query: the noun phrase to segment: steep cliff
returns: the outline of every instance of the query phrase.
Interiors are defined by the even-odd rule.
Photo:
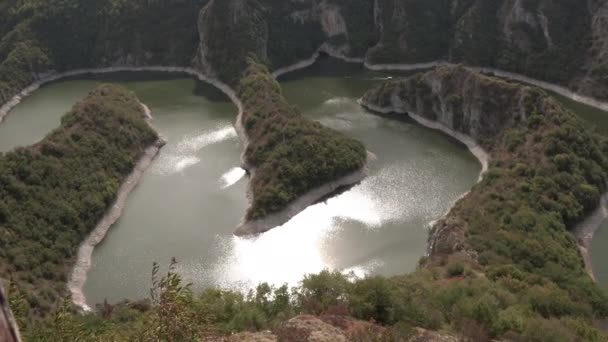
[[[21,342],[19,331],[15,321],[10,307],[8,302],[9,300],[7,296],[3,287],[3,283],[0,278],[0,341],[7,342]]]
[[[146,124],[142,107],[138,100],[130,91],[118,86],[102,85],[95,89],[62,118],[61,126],[49,134],[41,141],[31,146],[19,148],[0,155],[0,277],[14,281],[26,298],[31,317],[41,317],[53,310],[67,294],[66,282],[73,266],[79,245],[114,203],[120,185],[129,175],[148,147],[153,145],[158,139],[156,132]]]
[[[459,1],[452,0],[432,1],[402,0],[380,0],[378,10],[381,19],[382,37],[379,45],[370,51],[368,58],[373,63],[415,63],[441,59],[457,63],[494,67],[525,74],[531,77],[573,86],[578,85],[578,80],[585,72],[585,57],[591,54],[592,20],[598,26],[605,27],[605,23],[593,19],[594,10],[577,2],[561,0],[524,1],[520,0],[483,1],[479,0]]]
[[[198,27],[200,38],[200,45],[195,63],[198,69],[211,76],[216,77],[231,85],[238,83],[239,77],[247,66],[247,59],[253,57],[263,62],[267,61],[268,30],[265,20],[266,11],[257,0],[211,0],[201,11],[198,23]]]
[[[327,0],[318,1],[310,0],[291,0],[287,1],[271,0],[237,0],[223,1],[213,0],[202,10],[199,20],[199,28],[201,40],[197,62],[201,70],[215,75],[225,82],[234,84],[246,65],[246,59],[252,56],[274,69],[286,66],[308,58],[322,47],[338,55],[349,56],[363,56],[369,47],[374,44],[376,30],[373,18],[373,5],[370,1],[360,0],[355,1]]]
[[[580,91],[600,99],[608,99],[608,1],[596,0],[590,1],[589,10],[594,14],[591,21],[592,33],[592,46],[590,52],[586,57],[586,68],[587,73],[580,81]]]

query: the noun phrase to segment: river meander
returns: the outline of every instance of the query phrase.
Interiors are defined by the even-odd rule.
[[[125,85],[150,107],[154,117],[152,124],[168,142],[129,199],[123,215],[104,240],[94,251],[93,262],[84,290],[90,305],[106,300],[113,302],[128,298],[142,298],[148,295],[153,261],[166,266],[173,257],[179,262],[177,269],[197,290],[211,285],[245,291],[261,282],[295,285],[305,274],[318,272],[326,268],[354,273],[358,276],[378,274],[391,275],[413,271],[426,250],[428,223],[442,216],[457,198],[470,189],[479,176],[480,165],[464,146],[440,133],[420,126],[411,121],[382,118],[364,110],[355,102],[367,89],[386,78],[388,74],[367,71],[360,67],[323,61],[308,69],[291,74],[280,80],[287,99],[308,117],[359,139],[378,157],[370,166],[370,176],[359,185],[336,197],[310,207],[285,225],[254,239],[241,239],[232,235],[246,208],[244,172],[239,168],[241,145],[233,128],[237,108],[215,89],[185,76],[144,73],[116,74],[59,81],[43,87],[14,109],[0,126],[0,151],[34,143],[58,125],[61,116],[79,99],[99,83],[111,81]],[[608,226],[599,231],[592,248],[594,260],[600,260],[603,249],[595,245],[600,241],[608,245]],[[608,268],[595,264],[600,282],[608,283]]]

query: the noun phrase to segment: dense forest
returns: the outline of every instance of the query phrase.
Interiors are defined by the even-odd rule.
[[[157,135],[144,120],[144,114],[138,99],[125,89],[117,86],[103,85],[93,91],[62,118],[61,126],[33,146],[20,148],[0,155],[0,276],[12,282],[25,296],[28,317],[43,316],[55,308],[59,299],[66,297],[66,284],[78,246],[97,223],[113,202],[120,184],[132,170],[145,148],[157,141]]]

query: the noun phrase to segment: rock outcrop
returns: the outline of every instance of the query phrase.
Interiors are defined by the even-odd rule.
[[[8,298],[4,291],[3,286],[1,279],[0,280],[0,341],[5,342],[21,342],[19,331],[14,318],[11,310],[8,304]]]

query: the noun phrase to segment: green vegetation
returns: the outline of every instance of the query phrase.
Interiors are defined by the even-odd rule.
[[[299,286],[289,289],[286,285],[276,288],[263,283],[247,294],[209,288],[200,294],[193,294],[188,285],[182,283],[180,277],[172,271],[159,278],[157,265],[153,271],[152,297],[146,301],[121,303],[114,306],[106,304],[99,306],[99,314],[74,315],[66,304],[47,321],[26,324],[25,337],[33,341],[133,341],[160,341],[219,340],[233,332],[270,330],[279,336],[286,333],[283,323],[296,315],[311,314],[330,320],[346,315],[381,325],[386,329],[384,334],[365,335],[354,341],[393,341],[390,336],[406,334],[415,327],[438,330],[474,341],[489,341],[493,338],[503,338],[515,341],[605,341],[608,337],[593,327],[588,317],[580,315],[581,305],[570,300],[565,292],[555,286],[507,269],[484,275],[479,270],[455,260],[443,266],[421,269],[412,274],[393,278],[376,277],[350,282],[342,274],[326,272],[305,277]],[[15,293],[13,307],[19,307],[19,295]],[[452,275],[452,270],[462,268],[462,274]]]
[[[239,84],[238,94],[243,103],[244,111],[242,122],[249,140],[249,145],[245,153],[246,161],[256,169],[251,182],[253,202],[247,215],[247,219],[256,219],[281,210],[299,196],[310,190],[360,169],[366,162],[366,149],[361,143],[342,134],[301,116],[297,109],[288,104],[282,94],[280,86],[263,65],[250,60],[250,64]]]
[[[62,118],[61,126],[35,145],[0,155],[0,277],[14,281],[25,296],[28,312],[33,316],[41,316],[54,309],[58,300],[66,295],[66,283],[78,246],[84,239],[111,205],[121,183],[131,171],[145,149],[157,140],[157,135],[145,122],[142,109],[136,97],[122,87],[104,85],[97,88]]]
[[[586,59],[597,59],[596,69],[601,71],[600,54],[592,51],[591,19],[588,7],[569,0],[522,1],[523,8],[533,20],[529,23],[520,20],[507,25],[509,11],[502,11],[507,1],[401,0],[378,0],[378,19],[374,2],[362,0],[330,0],[325,4],[309,1],[253,0],[209,0],[135,1],[113,0],[92,1],[62,0],[7,0],[0,3],[0,104],[4,102],[34,80],[38,75],[47,71],[113,65],[162,65],[195,66],[209,72],[208,65],[223,82],[236,86],[241,74],[247,67],[247,58],[254,57],[273,69],[285,66],[309,57],[325,42],[348,47],[348,56],[367,57],[371,63],[417,63],[443,59],[453,62],[495,67],[566,85],[587,73],[603,86],[603,73],[585,71]],[[347,34],[327,38],[320,21],[320,7],[337,5],[347,27]]]
[[[521,4],[531,17],[536,17],[540,12],[546,19],[547,39],[540,18],[535,19],[538,24],[519,21],[506,25],[508,11],[503,11],[507,1],[490,1],[476,0],[458,1],[448,0],[434,1],[412,0],[379,0],[383,33],[379,45],[370,51],[369,56],[372,63],[413,63],[428,62],[441,59],[456,63],[493,67],[524,74],[531,77],[567,85],[575,77],[583,73],[584,58],[591,45],[590,15],[587,8],[569,0],[538,1],[525,1]]]
[[[342,14],[346,21],[348,35],[349,57],[363,57],[371,47],[375,45],[379,38],[379,34],[374,17],[374,2],[365,0],[330,0],[329,3],[336,5],[340,9]]]
[[[575,239],[569,228],[582,221],[599,203],[600,194],[606,191],[608,176],[608,141],[587,128],[582,121],[540,90],[472,73],[463,68],[442,67],[423,75],[385,83],[366,94],[365,101],[381,106],[389,105],[390,97],[396,93],[418,113],[432,119],[436,119],[436,103],[444,97],[454,115],[454,129],[468,133],[474,129],[464,124],[464,116],[471,115],[470,108],[479,108],[481,112],[479,131],[477,137],[492,157],[490,168],[482,181],[435,226],[433,253],[427,263],[428,267],[445,264],[455,255],[464,253],[471,268],[483,273],[484,283],[505,293],[472,297],[470,305],[483,305],[483,311],[475,321],[489,337],[502,336],[501,330],[496,330],[502,316],[524,312],[533,313],[528,319],[571,319],[589,322],[608,316],[608,297],[585,272]],[[462,264],[448,266],[448,274],[454,276],[463,273]],[[441,94],[431,91],[431,82],[442,82]],[[558,331],[565,333],[571,326],[565,323]],[[459,100],[461,96],[474,100],[474,104]],[[463,234],[462,241],[455,241],[453,234]],[[516,299],[511,304],[505,298]]]

